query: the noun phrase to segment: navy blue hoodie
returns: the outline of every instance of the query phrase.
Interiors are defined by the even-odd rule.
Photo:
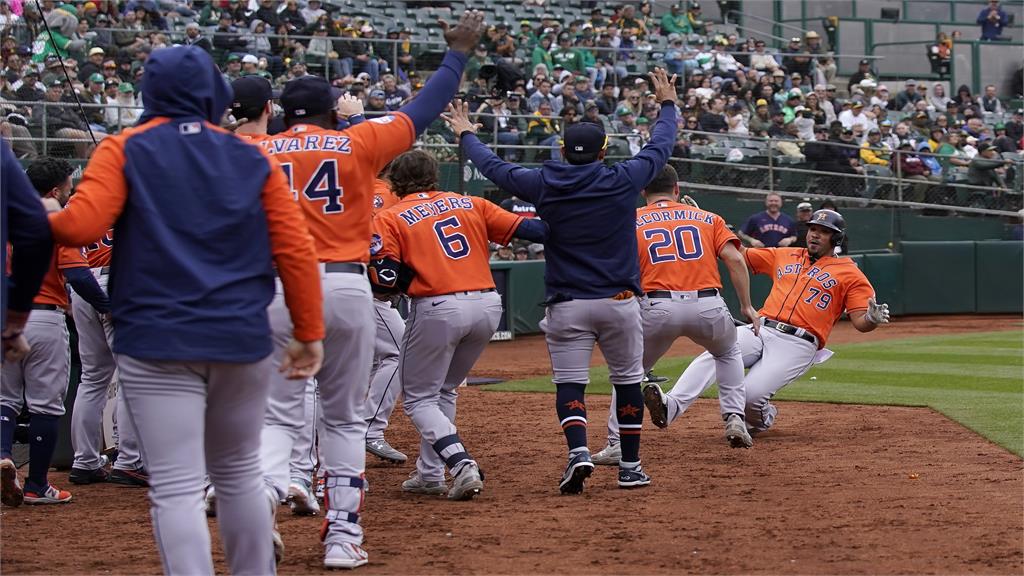
[[[600,161],[580,166],[548,160],[540,169],[528,169],[502,161],[472,134],[461,138],[466,153],[482,174],[502,189],[536,206],[538,216],[548,224],[550,231],[545,246],[546,299],[597,299],[611,297],[627,289],[640,294],[638,255],[635,220],[637,196],[664,167],[674,146],[676,130],[676,113],[674,104],[664,104],[652,131],[650,142],[633,159],[608,167]]]
[[[275,293],[268,222],[262,199],[273,165],[260,150],[216,126],[232,99],[232,91],[205,51],[194,46],[159,49],[148,59],[142,89],[145,111],[138,126],[102,141],[86,170],[71,207],[83,202],[81,214],[92,204],[101,204],[105,189],[120,187],[124,205],[114,225],[117,241],[113,249],[109,287],[114,327],[114,352],[152,360],[231,362],[254,362],[272,352],[271,334],[266,309]]]

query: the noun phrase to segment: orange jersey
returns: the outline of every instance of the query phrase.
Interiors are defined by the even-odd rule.
[[[727,228],[723,219],[714,213],[704,211],[676,202],[658,202],[637,210],[637,241],[639,254],[641,285],[644,292],[659,290],[692,291],[708,288],[721,288],[722,284],[718,268],[717,257],[726,244],[733,242],[738,248],[740,240]]]
[[[381,248],[377,255],[400,261],[414,270],[416,274],[408,291],[409,296],[419,297],[495,288],[489,264],[489,242],[507,244],[523,219],[482,198],[435,191],[408,195],[390,208],[379,213],[375,219],[375,226],[381,237]]]
[[[289,181],[293,195],[299,202],[316,245],[320,262],[368,262],[371,238],[374,201],[374,182],[381,169],[396,156],[410,147],[415,137],[413,122],[403,112],[390,115],[363,122],[343,131],[328,130],[305,124],[296,125],[286,131],[259,142],[267,152],[279,161]]]
[[[55,247],[51,266],[36,297],[33,302],[37,304],[43,304],[56,305],[66,309],[69,307],[68,293],[65,287],[66,282],[62,271],[71,268],[88,268],[89,264],[79,248],[72,248],[64,246]]]
[[[399,200],[395,194],[391,191],[389,183],[379,178],[374,181],[374,200],[373,198],[374,215],[396,204]]]
[[[242,133],[236,132],[235,134],[240,138],[253,144],[258,144],[263,141],[272,137],[267,134],[247,133]]]
[[[874,296],[874,289],[862,272],[851,259],[828,256],[811,263],[806,249],[788,248],[752,248],[746,250],[746,259],[753,273],[773,276],[773,287],[760,312],[762,316],[802,328],[816,335],[822,348],[833,327],[844,311],[868,310],[868,300]]]
[[[100,241],[88,245],[84,249],[86,258],[90,268],[106,267],[110,265],[113,242],[113,230],[111,227]]]

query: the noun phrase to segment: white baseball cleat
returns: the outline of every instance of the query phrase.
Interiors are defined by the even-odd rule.
[[[617,443],[615,444],[608,444],[600,451],[592,455],[591,459],[594,465],[613,466],[618,466],[621,459],[621,445]]]
[[[205,504],[205,512],[208,517],[216,517],[216,499],[215,490],[212,484],[208,484],[205,490],[204,500]]]
[[[326,549],[324,560],[324,567],[329,568],[353,569],[368,563],[368,554],[360,545],[352,543],[341,543],[339,544],[329,544]]]
[[[301,479],[293,478],[288,488],[288,495],[286,499],[293,514],[301,516],[314,516],[320,513],[320,506],[308,483]]]
[[[432,495],[444,495],[447,491],[447,484],[443,481],[429,481],[424,479],[420,476],[419,472],[414,470],[409,476],[409,478],[402,483],[401,487],[402,491],[415,494]]]
[[[460,471],[453,479],[453,484],[447,495],[448,499],[453,500],[470,500],[474,497],[480,494],[483,488],[483,481],[478,466],[474,463],[468,463],[462,466]]]
[[[731,414],[726,421],[725,426],[725,436],[727,440],[733,448],[748,448],[752,447],[753,443],[751,436],[748,432],[744,417],[738,414]]]

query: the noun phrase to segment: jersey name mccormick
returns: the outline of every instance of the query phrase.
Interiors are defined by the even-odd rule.
[[[834,325],[844,311],[867,310],[867,301],[875,295],[873,288],[863,273],[850,258],[822,257],[812,263],[806,249],[780,248],[751,249],[746,250],[747,262],[754,273],[774,276],[772,289],[760,312],[763,316],[803,328],[818,337],[819,345],[823,347]]]
[[[507,244],[523,219],[482,198],[460,196],[452,193],[433,191],[408,195],[389,209],[379,212],[374,222],[382,243],[377,257],[399,260],[416,272],[408,290],[409,296],[420,297],[448,294],[456,292],[490,289],[495,287],[489,264],[489,242]]]
[[[677,202],[659,202],[637,210],[636,220],[641,282],[643,292],[656,290],[692,291],[707,288],[721,288],[722,284],[718,270],[717,257],[726,244],[731,242],[738,246],[739,242],[735,235],[728,230],[723,219],[714,213],[698,210]]]

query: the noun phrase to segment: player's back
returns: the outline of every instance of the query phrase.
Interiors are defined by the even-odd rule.
[[[90,268],[97,268],[109,266],[111,259],[111,253],[113,245],[113,228],[110,228],[101,240],[84,247],[84,254],[88,262]]]
[[[717,258],[724,245],[732,241],[738,246],[739,242],[735,235],[728,230],[723,219],[716,214],[676,202],[662,201],[636,210],[636,231],[640,265],[641,285],[644,292],[659,290],[690,291],[722,287]]]
[[[407,195],[392,207],[379,213],[376,220],[382,243],[380,254],[401,261],[416,272],[408,291],[409,296],[420,297],[466,291],[493,289],[495,287],[489,264],[489,242],[507,244],[523,218],[508,212],[482,198],[457,195],[452,193],[432,191]]]
[[[316,245],[319,259],[323,262],[368,262],[374,204],[374,184],[378,173],[393,157],[410,146],[414,137],[411,120],[402,113],[365,122],[344,131],[329,130],[309,124],[299,124],[258,143],[279,162],[287,177],[293,194],[299,202]]]

